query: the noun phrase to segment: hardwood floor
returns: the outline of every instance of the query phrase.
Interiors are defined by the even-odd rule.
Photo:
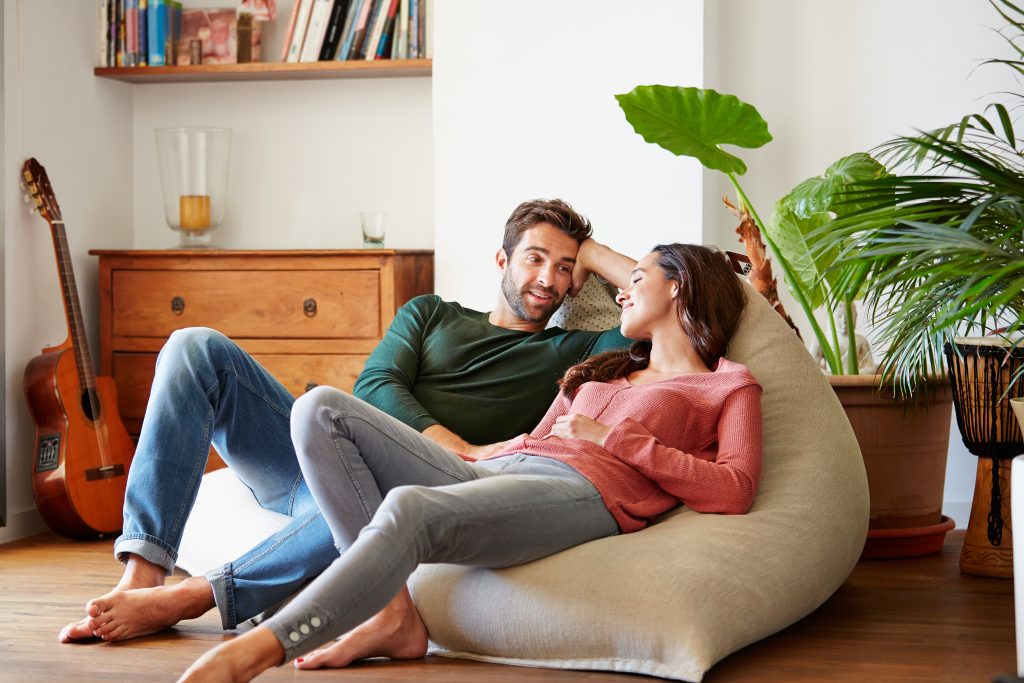
[[[836,594],[816,612],[788,629],[723,660],[704,678],[708,683],[762,682],[984,682],[1015,669],[1012,581],[961,576],[957,564],[963,533],[955,532],[941,554],[915,560],[862,562]],[[110,554],[110,542],[73,542],[44,534],[0,547],[0,607],[5,621],[0,628],[0,681],[6,683],[118,681],[173,681],[199,654],[226,638],[214,612],[156,636],[119,644],[59,645],[55,638],[61,626],[80,614],[85,600],[107,590],[120,572]],[[529,669],[431,657],[417,662],[366,662],[340,672],[300,672],[286,666],[266,673],[258,681],[343,681],[350,683],[409,680],[502,682],[541,681],[596,681],[600,683],[653,680],[630,675]]]

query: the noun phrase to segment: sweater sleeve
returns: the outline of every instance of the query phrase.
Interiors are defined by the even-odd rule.
[[[438,423],[413,395],[412,388],[417,378],[425,332],[432,309],[430,305],[438,300],[435,296],[422,296],[409,301],[399,309],[383,338],[369,357],[353,388],[354,395],[421,432],[430,426]]]
[[[742,514],[751,508],[760,476],[762,455],[762,421],[760,401],[761,387],[755,384],[744,387],[730,394],[723,405],[717,426],[718,449],[715,461],[708,461],[662,443],[638,421],[628,418],[614,425],[605,440],[605,449],[646,476],[667,492],[695,511],[706,513]]]

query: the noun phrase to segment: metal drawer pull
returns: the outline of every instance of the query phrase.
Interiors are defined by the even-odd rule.
[[[177,296],[171,299],[171,310],[174,315],[180,315],[183,313],[185,306],[185,302],[183,298]]]
[[[310,391],[318,386],[318,384],[314,382],[308,382],[305,387],[306,392]]]
[[[304,301],[303,306],[304,314],[309,317],[315,316],[317,312],[317,304],[316,300],[312,298],[309,298]]]

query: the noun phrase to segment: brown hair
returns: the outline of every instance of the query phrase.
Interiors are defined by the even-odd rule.
[[[679,321],[695,350],[709,368],[723,355],[736,328],[745,302],[743,288],[731,265],[721,252],[700,245],[675,244],[655,246],[652,252],[659,254],[658,265],[663,269],[666,278],[675,281],[680,287],[675,301]],[[590,381],[600,382],[622,377],[647,367],[650,361],[651,341],[637,339],[628,350],[611,351],[596,355],[570,368],[558,383],[566,396],[572,396],[583,383]]]
[[[592,228],[590,220],[573,210],[569,204],[560,199],[535,199],[521,204],[514,210],[505,225],[502,247],[506,255],[510,257],[525,231],[540,223],[549,223],[577,241],[582,242],[591,236]]]

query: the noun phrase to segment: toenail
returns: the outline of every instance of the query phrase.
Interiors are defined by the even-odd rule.
[[[310,631],[310,627],[306,624],[301,624],[299,628],[302,634],[308,634]]]
[[[289,635],[289,639],[293,642],[297,642],[300,638],[300,634],[296,631],[292,631]]]
[[[319,617],[315,616],[311,618],[310,622],[314,628],[319,627],[322,623]]]
[[[297,658],[296,662],[300,663],[304,661],[304,658],[300,658],[302,657],[298,658]]]

